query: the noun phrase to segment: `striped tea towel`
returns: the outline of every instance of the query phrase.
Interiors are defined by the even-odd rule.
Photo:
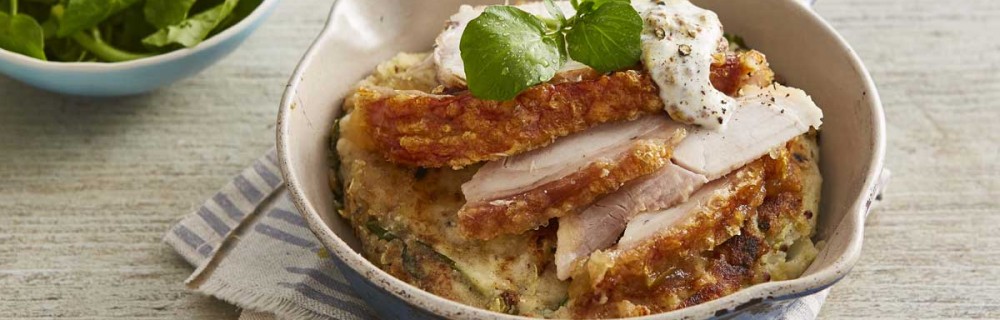
[[[324,250],[290,200],[277,166],[276,154],[273,149],[231,181],[193,213],[188,214],[166,234],[164,241],[197,269],[185,282],[189,288],[234,304],[244,309],[241,319],[255,320],[276,319],[376,319],[376,315],[366,302],[355,296],[350,286],[335,265],[336,261]],[[763,319],[814,319],[826,297],[827,290],[819,293],[794,300],[778,303],[754,312],[748,318]]]

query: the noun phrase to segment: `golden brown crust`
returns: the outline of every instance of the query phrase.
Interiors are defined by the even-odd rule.
[[[679,307],[680,299],[692,284],[694,272],[706,263],[699,254],[708,251],[733,236],[748,216],[748,209],[759,204],[763,197],[761,190],[763,167],[759,160],[734,173],[739,181],[730,190],[734,195],[724,201],[715,201],[695,216],[686,224],[636,247],[609,258],[610,262],[593,259],[575,276],[570,290],[573,314],[577,317],[621,317],[642,315],[659,312]],[[600,251],[594,255],[608,255]]]
[[[400,91],[387,94],[377,90],[362,88],[354,95],[356,112],[363,114],[363,121],[378,151],[390,161],[400,164],[425,167],[460,167],[486,160],[493,160],[527,151],[549,144],[555,139],[602,123],[631,120],[641,115],[659,112],[663,105],[656,94],[657,90],[648,76],[632,71],[625,71],[578,82],[540,85],[530,88],[511,101],[491,101],[474,98],[468,92],[455,95],[430,95]]]
[[[771,276],[763,270],[760,259],[769,251],[782,249],[769,247],[767,240],[777,234],[784,225],[789,224],[790,218],[785,216],[801,213],[802,204],[801,197],[797,197],[794,192],[787,191],[766,197],[757,210],[756,223],[753,219],[746,221],[739,234],[726,241],[712,252],[708,261],[708,272],[715,281],[695,289],[694,293],[685,299],[680,307],[692,306],[731,294],[744,287],[754,284],[769,281]]]
[[[735,53],[719,54],[715,56],[715,60],[712,65],[711,82],[716,89],[730,96],[736,96],[741,88],[746,85],[751,85],[759,87],[765,87],[773,82],[774,75],[767,62],[763,53],[753,50]]]
[[[426,167],[461,167],[478,162],[498,159],[535,149],[549,144],[557,138],[604,123],[632,120],[641,115],[660,112],[664,105],[658,94],[658,90],[648,75],[631,69],[593,78],[586,77],[578,82],[548,83],[529,88],[512,101],[479,100],[466,91],[455,95],[431,95],[410,91],[398,91],[360,88],[353,97],[355,112],[363,121],[356,122],[370,135],[372,149],[382,153],[390,162],[404,165]],[[736,95],[739,88],[746,84],[770,82],[774,77],[762,55],[756,50],[723,56],[712,67],[712,83],[720,90],[730,95]]]
[[[668,163],[673,149],[685,135],[684,129],[678,129],[670,139],[644,140],[635,141],[628,150],[615,159],[595,162],[580,170],[569,175],[525,192],[499,198],[466,205],[459,212],[459,225],[465,235],[475,239],[487,240],[503,234],[516,234],[546,225],[550,219],[575,213],[587,207],[602,196],[615,191],[626,183],[655,171]]]
[[[713,202],[681,226],[628,250],[596,253],[574,278],[570,291],[571,296],[570,311],[574,317],[625,317],[659,313],[697,304],[724,296],[750,285],[770,280],[762,258],[769,253],[789,249],[772,247],[770,239],[787,226],[801,225],[809,220],[802,211],[801,167],[794,163],[792,153],[783,148],[776,159],[766,156],[731,174],[738,180],[730,189],[733,196]]]

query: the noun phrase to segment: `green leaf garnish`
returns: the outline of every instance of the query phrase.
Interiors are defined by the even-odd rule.
[[[196,0],[146,0],[143,10],[147,21],[158,28],[165,28],[174,24],[178,23],[187,18],[189,11],[194,4]]]
[[[252,14],[264,0],[0,0],[0,49],[43,60],[66,62],[118,62],[139,59],[165,53],[177,49],[194,46],[234,25]]]
[[[159,30],[159,31],[145,38],[142,42],[147,46],[159,48],[179,45],[185,47],[192,47],[200,43],[207,38],[210,33],[226,19],[238,4],[239,0],[225,0],[223,3],[175,24]]]
[[[6,50],[42,60],[46,60],[46,56],[44,52],[44,31],[40,24],[32,17],[24,14],[10,14],[0,11],[0,49]]]
[[[552,0],[544,0],[545,6],[551,18],[534,16],[512,6],[490,6],[478,17],[470,21],[461,38],[460,49],[465,68],[467,85],[472,94],[478,98],[492,100],[510,100],[527,88],[550,80],[565,62],[568,56],[601,72],[609,72],[637,65],[641,53],[640,36],[642,29],[642,20],[628,0],[570,0],[573,7],[577,9],[577,14],[568,19]]]
[[[108,44],[103,41],[99,32],[95,28],[91,33],[91,35],[81,32],[75,34],[71,37],[78,44],[102,60],[112,62],[118,62],[135,60],[152,56],[151,54],[142,54],[125,51],[114,47]]]
[[[137,5],[129,8],[120,13],[113,19],[103,24],[116,31],[113,38],[108,36],[107,40],[111,45],[124,50],[139,52],[149,51],[147,47],[142,44],[142,39],[151,34],[155,33],[159,28],[150,23],[145,12],[146,5],[141,6]]]
[[[209,38],[221,32],[238,23],[253,13],[258,6],[263,3],[263,0],[240,0],[239,2],[230,15],[224,20],[210,33]]]
[[[544,4],[547,10],[550,15],[556,18],[559,23],[557,27],[561,28],[561,26],[567,24],[567,19],[564,14],[555,3],[553,0],[544,0]]]
[[[603,4],[615,2],[619,3],[630,4],[630,0],[589,0],[577,6],[578,11],[582,10],[583,11],[587,11],[592,9],[596,9],[602,6]],[[584,5],[589,6],[588,8],[581,9]],[[590,3],[589,5],[586,3]]]
[[[461,55],[465,65],[469,89],[475,97],[494,100],[509,100],[528,87],[547,81],[552,78],[566,60],[560,48],[562,38],[549,33],[543,21],[533,15],[511,6],[492,6],[485,9],[483,14],[471,21],[463,33],[460,44]]]
[[[629,3],[616,1],[607,1],[592,11],[578,16],[566,37],[570,57],[595,69],[600,72],[609,72],[633,66],[639,61],[641,53],[640,37],[642,30],[642,19]]]
[[[142,0],[68,0],[64,14],[60,21],[59,29],[57,33],[59,37],[67,37],[79,32],[92,28],[113,15],[141,1]]]

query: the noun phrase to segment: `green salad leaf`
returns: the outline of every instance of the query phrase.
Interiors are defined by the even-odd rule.
[[[111,28],[118,31],[113,34],[103,34],[107,43],[123,50],[138,52],[151,51],[146,46],[142,44],[142,39],[154,33],[159,29],[146,19],[145,6],[140,6],[136,5],[122,12],[115,17],[103,23]]]
[[[17,6],[16,14],[25,14],[33,17],[36,21],[40,22],[46,19],[50,7],[58,2],[58,0],[21,0],[17,1],[9,0],[0,0],[0,11],[14,14],[13,7]]]
[[[542,20],[520,9],[510,6],[492,6],[486,8],[483,14],[470,22],[463,33],[460,44],[460,52],[465,65],[469,89],[476,96],[484,99],[503,100],[512,98],[525,89],[551,79],[566,60],[560,48],[562,37],[550,33]]]
[[[60,21],[60,25],[57,34],[60,37],[67,37],[79,32],[90,29],[96,26],[113,15],[126,9],[131,6],[143,1],[141,0],[68,0],[64,13]]]
[[[247,17],[264,1],[262,0],[240,0],[236,7],[233,9],[232,13],[215,28],[209,36],[210,37],[233,26]]]
[[[158,28],[166,28],[182,21],[188,17],[189,11],[194,4],[196,0],[146,0],[143,11],[147,21]]]
[[[594,9],[587,8],[575,21],[572,28],[567,33],[568,52],[571,58],[587,65],[601,72],[609,72],[633,66],[639,61],[641,53],[640,39],[642,30],[642,19],[627,1],[625,2],[609,0]]]
[[[134,53],[122,50],[108,44],[103,41],[100,33],[95,28],[90,35],[82,32],[74,34],[72,38],[78,44],[102,60],[112,62],[117,62],[134,60],[152,56],[152,54],[138,53]]]
[[[48,58],[53,61],[74,62],[80,62],[91,61],[96,58],[72,39],[68,38],[63,39],[55,38],[46,41],[45,46]]]
[[[226,0],[197,0],[190,10],[189,16],[195,13],[204,12],[221,4]]]
[[[192,47],[204,41],[214,29],[222,23],[232,12],[240,0],[225,0],[222,4],[194,15],[175,24],[162,29],[142,40],[143,44],[151,47],[160,48],[175,46]]]
[[[24,14],[18,14],[16,8],[16,0],[11,13],[4,12],[0,12],[0,48],[27,56],[43,60],[47,60],[44,50],[44,31],[41,25],[32,17]]]
[[[640,61],[642,20],[628,0],[572,0],[571,4],[578,10],[575,16],[567,18],[552,0],[544,0],[546,8],[551,18],[535,16],[511,6],[490,6],[478,17],[469,22],[461,38],[460,49],[470,93],[479,98],[493,100],[510,100],[529,87],[550,80],[565,62],[568,56],[601,72],[610,72],[634,66]]]
[[[565,15],[561,10],[555,3],[553,0],[544,0],[544,4],[549,14],[553,17],[557,19],[558,24],[555,25],[556,28],[560,28],[568,22],[568,21]]]
[[[574,4],[574,8],[579,11],[583,10],[585,11],[599,8],[601,6],[606,3],[617,2],[619,3],[630,4],[630,0],[588,0],[581,3]],[[578,1],[572,1],[576,3]]]
[[[0,0],[0,49],[40,59],[67,62],[117,62],[144,58],[182,48],[194,46],[223,31],[249,16],[262,4],[264,0]]]

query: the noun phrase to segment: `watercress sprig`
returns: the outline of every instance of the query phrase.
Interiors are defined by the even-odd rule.
[[[1,11],[6,8],[0,9],[0,48],[4,49],[38,59],[45,60],[46,56],[44,52],[44,32],[40,24],[32,17],[23,13],[19,13],[18,0],[11,0],[9,3],[9,13]]]
[[[641,54],[640,35],[642,31],[642,20],[628,0],[571,0],[577,14],[568,18],[552,0],[545,0],[545,5],[550,17],[538,17],[512,6],[489,6],[481,15],[470,22],[463,33],[460,44],[460,51],[465,67],[467,84],[472,94],[480,99],[499,100],[510,100],[527,88],[550,80],[569,58],[589,66],[600,72],[609,72],[637,65]]]

